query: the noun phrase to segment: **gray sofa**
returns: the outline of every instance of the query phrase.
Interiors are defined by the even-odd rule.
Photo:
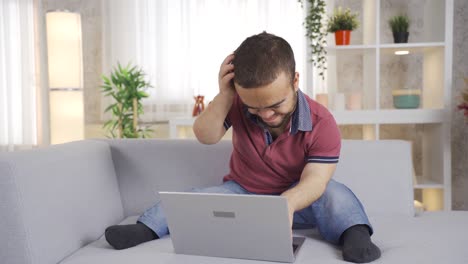
[[[190,140],[86,140],[46,148],[8,153],[0,153],[0,264],[50,264],[54,263],[73,264],[98,263],[265,263],[257,261],[178,255],[174,254],[170,237],[146,243],[130,249],[118,251],[111,248],[102,236],[106,226],[122,223],[133,223],[138,215],[158,200],[157,191],[182,191],[194,186],[208,186],[220,183],[228,168],[229,157],[232,150],[231,141],[223,141],[213,146],[206,146]],[[468,212],[456,212],[452,211],[427,213],[414,217],[411,160],[409,143],[401,141],[348,141],[344,140],[340,162],[334,177],[349,186],[362,201],[375,229],[373,240],[382,250],[382,257],[374,263],[468,263]],[[342,263],[340,249],[323,241],[315,230],[301,230],[294,233],[306,236],[306,241],[297,258],[295,263]]]

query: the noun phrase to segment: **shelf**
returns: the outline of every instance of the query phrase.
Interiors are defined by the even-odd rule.
[[[377,46],[375,45],[337,45],[339,46],[333,45],[331,45],[326,47],[327,50],[351,50],[355,49],[356,50],[373,49],[377,48]]]
[[[193,123],[195,119],[194,117],[182,117],[178,118],[173,118],[169,120],[169,125],[184,125],[189,126],[193,125]]]
[[[334,50],[363,50],[380,48],[383,49],[400,49],[404,48],[416,50],[414,49],[422,49],[431,48],[444,47],[446,43],[442,42],[423,42],[421,43],[399,43],[397,44],[393,43],[377,45],[376,44],[368,45],[337,45],[339,46],[333,45],[327,46],[326,49],[331,51]]]
[[[178,138],[177,127],[180,126],[192,126],[195,120],[195,118],[193,117],[183,117],[179,118],[173,118],[169,120],[169,137],[173,139]]]
[[[418,183],[413,185],[414,189],[442,189],[444,188],[443,184],[434,181],[428,180],[422,180],[422,177],[418,176],[416,178],[417,182]]]
[[[367,110],[331,111],[336,121],[339,125],[362,124],[418,124],[441,123],[444,121],[444,111],[439,109],[392,109],[390,110]],[[176,126],[192,126],[195,118],[189,118],[176,118],[168,120],[170,128],[174,129],[174,134],[175,132]]]
[[[391,109],[387,110],[367,110],[345,111],[331,111],[338,124],[410,124],[440,123],[444,122],[444,111],[439,109]]]
[[[382,44],[378,47],[383,48],[394,48],[398,49],[403,48],[418,48],[437,47],[442,47],[446,44],[443,42],[422,42],[420,43],[398,43]]]
[[[443,42],[431,42],[429,43],[415,43],[393,44],[383,44],[379,46],[382,49],[381,53],[385,55],[391,54],[393,55],[395,51],[397,51],[404,50],[409,51],[410,54],[420,54],[425,53],[430,51],[439,50],[443,49],[445,47],[445,43]]]

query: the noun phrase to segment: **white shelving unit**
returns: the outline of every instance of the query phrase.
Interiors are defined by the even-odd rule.
[[[182,127],[192,126],[194,122],[195,118],[174,118],[169,120],[169,136],[172,140],[173,139],[179,138],[179,128]]]
[[[450,124],[451,120],[452,54],[453,0],[367,0],[357,1],[331,0],[326,2],[329,15],[336,6],[342,6],[360,14],[360,29],[352,32],[351,45],[345,46],[334,46],[334,35],[329,34],[327,52],[327,76],[325,85],[315,78],[313,70],[307,74],[313,79],[316,86],[327,86],[329,108],[342,128],[352,127],[355,129],[342,129],[343,138],[356,138],[356,135],[345,135],[359,128],[359,138],[368,140],[391,139],[411,140],[413,144],[415,175],[415,198],[421,200],[428,210],[451,210],[451,145]],[[421,89],[421,106],[416,109],[395,109],[392,104],[391,90],[404,88]],[[412,22],[410,29],[409,43],[394,44],[387,21],[390,16],[406,13]],[[340,93],[347,95],[354,93],[361,94],[362,105],[360,110],[334,110],[334,96]],[[397,56],[395,51],[408,51],[409,55]]]

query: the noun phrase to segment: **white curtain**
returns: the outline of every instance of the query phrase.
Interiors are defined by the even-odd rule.
[[[20,148],[27,148],[37,144],[36,117],[36,90],[34,36],[34,25],[33,0],[2,0],[0,3],[0,151],[10,150],[11,151]]]
[[[110,70],[118,61],[122,64],[132,63],[140,66],[147,73],[149,81],[155,88],[151,90],[151,97],[145,101],[145,112],[144,121],[164,120],[177,116],[190,117],[194,101],[193,96],[198,94],[205,95],[205,103],[209,102],[217,93],[218,87],[217,77],[220,64],[224,58],[235,50],[246,37],[266,31],[285,38],[291,45],[295,53],[297,69],[301,75],[301,87],[305,84],[306,48],[306,41],[303,27],[304,11],[298,1],[291,0],[140,0],[105,0],[103,8],[104,12],[104,73],[108,74]],[[102,107],[107,107],[105,102]]]

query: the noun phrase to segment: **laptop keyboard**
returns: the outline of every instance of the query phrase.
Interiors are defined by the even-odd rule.
[[[293,237],[293,242],[292,246],[294,255],[298,249],[299,251],[299,249],[302,245],[304,243],[305,239],[304,237]]]
[[[292,244],[293,250],[293,252],[295,252],[299,245],[295,244]]]

